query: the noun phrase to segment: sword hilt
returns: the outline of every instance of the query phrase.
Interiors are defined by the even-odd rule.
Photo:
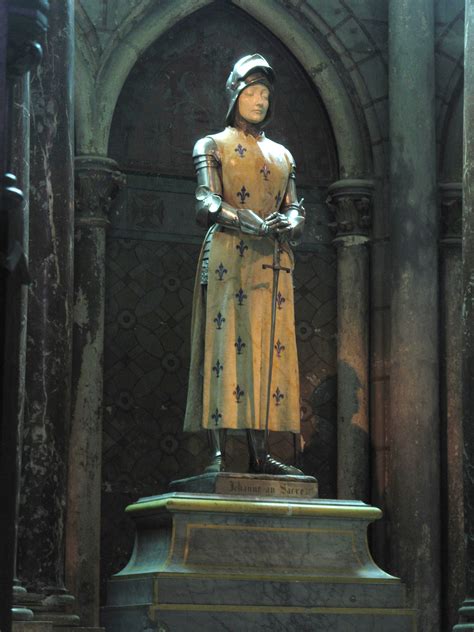
[[[288,273],[292,272],[291,271],[291,269],[283,266],[281,266],[278,264],[275,265],[271,264],[263,264],[262,267],[264,269],[271,269],[280,271],[284,271]]]

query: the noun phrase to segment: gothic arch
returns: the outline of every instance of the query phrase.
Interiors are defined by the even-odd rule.
[[[116,103],[123,85],[131,69],[142,53],[168,29],[185,17],[209,4],[213,0],[182,0],[178,3],[168,3],[154,6],[150,12],[131,13],[104,50],[95,79],[92,76],[92,69],[83,50],[79,51],[77,62],[77,73],[83,83],[76,97],[76,140],[78,153],[106,155],[110,128]],[[308,31],[275,0],[267,0],[257,3],[250,0],[233,0],[233,4],[242,9],[266,27],[285,44],[300,63],[317,88],[328,112],[335,135],[339,159],[340,177],[356,177],[370,174],[372,170],[370,147],[359,116],[347,89],[329,57]]]

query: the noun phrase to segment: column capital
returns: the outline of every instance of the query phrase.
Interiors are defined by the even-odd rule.
[[[11,0],[8,4],[8,33],[7,66],[9,74],[19,76],[30,70],[41,61],[43,54],[42,42],[48,29],[48,19],[50,8],[48,0]]]
[[[449,246],[460,246],[462,235],[462,183],[457,182],[453,183],[443,183],[439,184],[440,203],[441,210],[440,217],[441,221],[440,232],[440,238],[441,244]]]
[[[111,204],[125,184],[126,180],[125,175],[120,171],[117,163],[109,157],[93,155],[82,155],[75,158],[75,206],[76,214],[75,221],[76,225],[84,225],[105,227],[109,224],[108,215]]]
[[[344,179],[335,182],[328,187],[328,196],[326,201],[334,215],[334,221],[328,225],[336,234],[334,244],[342,243],[346,245],[365,243],[369,241],[369,230],[371,225],[372,203],[374,185],[371,180],[353,179]]]

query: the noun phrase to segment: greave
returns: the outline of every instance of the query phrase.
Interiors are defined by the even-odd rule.
[[[224,451],[226,430],[221,431],[212,429],[207,431],[208,438],[211,455],[209,464],[205,469],[205,473],[208,473],[224,471],[225,467],[224,460]]]
[[[247,430],[247,436],[249,448],[249,454],[250,458],[249,471],[255,473],[279,475],[288,475],[299,476],[304,475],[302,471],[295,467],[282,463],[268,454],[265,438],[265,431],[259,430]]]

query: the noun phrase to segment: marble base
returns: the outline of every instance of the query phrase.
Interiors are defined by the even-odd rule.
[[[318,484],[316,478],[309,476],[280,476],[265,474],[252,474],[224,472],[210,473],[179,480],[172,481],[169,486],[170,492],[210,493],[224,495],[238,495],[265,498],[284,498],[289,499],[316,498],[318,494]]]
[[[34,593],[25,591],[21,596],[21,605],[31,610],[34,617],[32,623],[50,624],[53,629],[75,627],[80,624],[80,617],[73,612],[75,603],[74,596],[66,592],[48,593]]]
[[[52,624],[48,622],[28,621],[12,621],[12,632],[53,632],[53,628]]]
[[[271,627],[272,631],[312,630],[338,632],[415,632],[415,612],[405,607],[405,592],[402,583],[376,566],[368,550],[366,533],[368,524],[382,515],[379,509],[354,501],[259,499],[241,496],[176,493],[142,499],[126,509],[137,525],[135,547],[128,565],[109,582],[107,606],[101,610],[106,632],[171,632],[235,630],[257,631]]]

